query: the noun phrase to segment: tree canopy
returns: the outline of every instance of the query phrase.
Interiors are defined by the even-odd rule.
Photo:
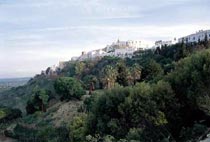
[[[58,79],[55,82],[54,86],[56,91],[61,97],[61,99],[68,100],[73,98],[80,99],[82,95],[85,95],[85,92],[80,82],[75,79],[76,78],[66,77],[62,77]]]

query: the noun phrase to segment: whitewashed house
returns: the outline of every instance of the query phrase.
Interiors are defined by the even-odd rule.
[[[136,41],[130,40],[127,41],[127,46],[130,47],[137,48],[141,48],[142,46],[141,41],[135,40]]]
[[[165,41],[161,40],[155,42],[155,47],[160,47],[161,48],[163,46],[170,46],[177,43],[177,39],[175,38],[172,40]]]
[[[144,48],[141,42],[142,41],[134,40],[136,41],[132,40],[124,41],[116,40],[118,41],[111,44],[112,45],[107,45],[104,49],[100,49],[87,52],[82,52],[81,56],[77,57],[73,57],[72,60],[77,60],[81,61],[88,60],[92,60],[106,56],[114,56],[124,58],[129,57],[127,58],[131,58],[132,57],[134,52],[138,50],[142,50],[146,48],[145,46]]]
[[[113,54],[115,57],[126,58],[126,57],[131,58],[132,57],[134,52],[137,51],[137,48],[125,48],[121,49],[115,49],[114,53]]]
[[[178,39],[178,42],[181,43],[191,43],[196,42],[196,43],[200,41],[204,41],[206,37],[208,41],[209,39],[210,41],[210,30],[201,30],[193,34],[191,34],[189,35]]]

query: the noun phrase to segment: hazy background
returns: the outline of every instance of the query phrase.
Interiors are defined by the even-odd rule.
[[[123,40],[132,39],[148,41],[150,43],[160,39],[171,39],[174,37],[180,37],[197,31],[201,29],[210,29],[210,7],[209,0],[136,0],[51,0],[0,0],[0,78],[32,76],[49,66],[56,64],[61,60],[68,60],[73,56],[79,56],[82,50],[87,51],[93,49],[101,48],[119,39]]]

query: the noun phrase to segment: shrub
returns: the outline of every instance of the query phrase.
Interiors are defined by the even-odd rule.
[[[81,83],[75,79],[70,77],[62,77],[58,79],[57,79],[54,85],[56,92],[61,96],[61,100],[69,100],[73,98],[75,98],[80,99],[82,95],[86,94],[85,93],[85,91],[82,87]]]
[[[71,142],[82,142],[84,141],[85,129],[85,123],[86,115],[80,115],[82,116],[78,116],[74,118],[70,125],[70,136]]]

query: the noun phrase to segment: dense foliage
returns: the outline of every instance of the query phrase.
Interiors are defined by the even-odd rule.
[[[0,124],[3,123],[14,120],[15,119],[22,117],[22,112],[18,109],[12,109],[7,107],[1,106],[0,107]]]
[[[35,87],[37,88],[34,88],[32,95],[31,93],[31,97],[30,99],[27,103],[26,109],[27,113],[28,114],[32,114],[37,111],[41,111],[46,112],[47,104],[49,100],[50,94],[51,92],[44,89],[42,89]]]
[[[68,99],[75,98],[80,99],[82,95],[86,94],[85,93],[84,89],[82,87],[81,83],[75,79],[70,77],[62,77],[58,79],[57,79],[54,86],[56,91],[61,97],[62,100],[70,100]]]
[[[168,130],[173,123],[174,118],[172,118],[171,114],[178,115],[176,111],[180,108],[176,103],[176,99],[174,94],[169,84],[165,82],[161,81],[156,84],[152,84],[144,83],[138,84],[132,88],[133,87],[119,88],[115,89],[106,92],[94,101],[90,110],[87,121],[87,134],[96,135],[94,134],[107,135],[111,135],[118,139],[128,137],[128,140],[153,141],[160,141],[167,137],[170,137],[171,135]],[[129,134],[136,130],[138,137],[133,137]]]
[[[207,48],[200,43],[197,45],[192,45],[178,44],[171,47],[164,47],[157,52],[148,51],[143,53],[137,53],[133,61],[128,59],[127,62],[127,67],[137,63],[141,66],[141,79],[137,81],[144,81],[149,82],[138,84],[133,87],[119,88],[106,92],[98,97],[92,97],[85,101],[88,112],[86,135],[91,134],[96,140],[99,134],[100,137],[112,136],[115,140],[119,139],[147,141],[161,141],[165,140],[174,141],[185,141],[189,140],[193,141],[197,141],[201,135],[206,133],[207,129],[210,125],[209,112],[209,96],[208,89],[210,85],[208,77],[209,77],[209,50],[198,51]],[[118,76],[124,70],[122,78],[127,75],[125,69],[121,64],[116,76]],[[112,77],[115,81],[124,86],[124,84],[120,83],[118,77],[116,80]],[[125,83],[126,79],[122,82]]]
[[[209,133],[210,123],[210,52],[210,42],[204,40],[204,42],[185,44],[177,44],[160,48],[136,52],[132,58],[123,59],[115,57],[105,57],[96,60],[68,62],[65,68],[59,71],[58,76],[48,77],[40,75],[29,81],[26,92],[30,97],[27,98],[27,102],[26,108],[28,115],[24,117],[14,129],[12,136],[22,140],[29,140],[27,135],[33,138],[37,138],[36,141],[47,141],[96,142],[100,141],[111,142],[149,142],[175,142],[173,141],[184,142],[189,141],[193,142],[200,141]],[[75,109],[63,103],[73,100],[80,103],[77,115],[69,116],[65,116],[65,112]],[[65,117],[69,120],[64,125],[54,126],[55,122]],[[56,113],[52,113],[53,107],[61,107],[56,111],[61,115],[55,118]],[[27,96],[23,92],[23,88],[17,89],[18,95]],[[50,106],[52,99],[55,99],[54,105]],[[85,91],[89,91],[89,95],[85,95]],[[0,112],[0,116],[5,114]],[[61,103],[60,100],[66,100]],[[31,142],[36,140],[30,139]],[[51,108],[50,112],[48,108]]]

